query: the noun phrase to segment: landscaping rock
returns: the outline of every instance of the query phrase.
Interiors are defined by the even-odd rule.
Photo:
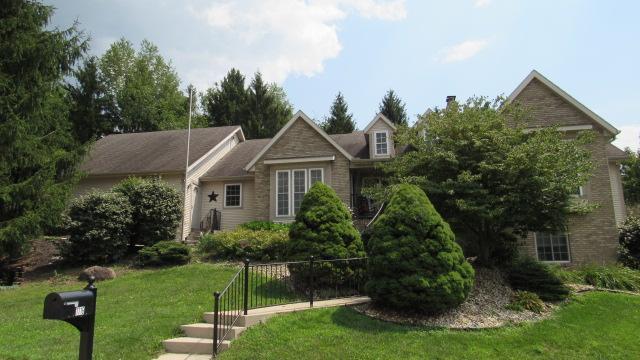
[[[83,281],[88,281],[91,275],[94,277],[96,281],[106,280],[111,279],[115,279],[116,275],[115,271],[111,268],[98,266],[93,266],[83,270],[78,277],[78,280]]]

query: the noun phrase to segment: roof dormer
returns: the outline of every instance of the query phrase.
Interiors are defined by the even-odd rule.
[[[369,155],[371,159],[380,159],[389,158],[395,156],[395,148],[393,138],[397,127],[387,117],[380,113],[373,118],[373,120],[365,127],[364,132],[369,140]]]

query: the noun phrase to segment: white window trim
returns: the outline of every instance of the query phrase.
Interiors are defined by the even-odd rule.
[[[320,170],[321,174],[321,177],[320,182],[325,183],[324,180],[324,168],[310,168],[309,170],[308,168],[309,174],[308,178],[307,191],[312,186],[311,183],[311,172],[316,170]]]
[[[377,156],[388,156],[390,152],[389,146],[389,142],[388,131],[384,130],[380,130],[382,131],[375,131],[373,132],[374,136],[374,154]],[[385,133],[386,151],[385,153],[379,153],[378,151],[377,144],[378,146],[377,138],[377,134],[380,133]]]
[[[293,185],[290,192],[291,204],[290,210],[291,216],[295,216],[296,215],[295,208],[294,203],[295,205],[295,190],[294,173],[297,172],[303,172],[304,174],[304,189],[303,198],[304,196],[308,192],[309,186],[309,174],[307,170],[308,169],[295,169],[291,170],[291,184]]]
[[[568,260],[539,260],[538,248],[537,241],[538,243],[537,234],[539,232],[533,232],[534,237],[534,241],[536,256],[536,260],[537,260],[544,263],[557,264],[567,264],[571,263],[572,256],[571,255],[570,237],[570,233],[566,232],[562,233],[566,236],[567,244],[568,256]]]
[[[224,184],[224,198],[223,207],[226,208],[242,208],[243,189],[242,184],[243,183],[227,183],[229,184]],[[227,203],[227,187],[230,186],[235,186],[238,185],[240,190],[240,198],[239,205],[237,206],[228,206]]]
[[[276,194],[275,200],[276,206],[275,217],[290,217],[292,212],[292,187],[291,189],[292,179],[291,170],[276,170],[276,183],[275,196]],[[279,173],[288,173],[288,192],[287,197],[288,205],[287,214],[279,215],[278,187]]]

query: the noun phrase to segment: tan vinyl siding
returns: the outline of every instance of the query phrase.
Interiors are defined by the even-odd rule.
[[[83,195],[93,191],[109,191],[120,182],[128,177],[123,175],[124,176],[114,176],[110,177],[100,176],[89,176],[80,180],[74,189],[74,195],[75,197]],[[182,194],[182,177],[177,174],[161,174],[157,175],[130,175],[133,176],[137,176],[142,178],[153,177],[157,177],[166,182],[177,190]]]
[[[379,118],[370,128],[366,134],[369,136],[369,155],[371,159],[380,158],[387,158],[395,156],[395,149],[393,139],[394,131],[386,122]],[[388,143],[388,155],[376,155],[375,151],[376,149],[375,136],[375,132],[386,131],[387,135]]]
[[[619,227],[623,223],[626,217],[626,209],[624,200],[621,180],[620,165],[615,162],[609,162],[609,170],[613,202],[613,206],[615,214],[616,223]]]
[[[212,208],[221,211],[221,230],[231,230],[241,224],[254,220],[256,211],[255,206],[255,201],[254,184],[253,180],[236,181],[230,180],[231,181],[207,182],[203,182],[201,188],[201,213],[203,220]],[[242,204],[240,208],[226,208],[224,205],[224,184],[242,184],[241,201]],[[214,192],[219,195],[216,201],[209,201],[208,195]]]
[[[188,184],[185,194],[184,192],[185,205],[183,209],[183,237],[189,236],[192,227],[199,228],[199,222],[192,225],[192,212],[196,212],[196,217],[202,218],[203,213],[197,214],[199,207],[195,209],[201,202],[202,190],[198,189],[199,182],[199,178],[203,175],[218,161],[234,147],[239,141],[237,134],[227,140],[197,163],[194,168],[190,169],[187,184]]]

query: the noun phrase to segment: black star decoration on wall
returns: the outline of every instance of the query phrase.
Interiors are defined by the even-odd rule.
[[[217,201],[217,198],[219,194],[216,194],[215,191],[211,191],[213,192],[209,195],[208,194],[209,200],[209,202],[215,201],[213,202]]]

